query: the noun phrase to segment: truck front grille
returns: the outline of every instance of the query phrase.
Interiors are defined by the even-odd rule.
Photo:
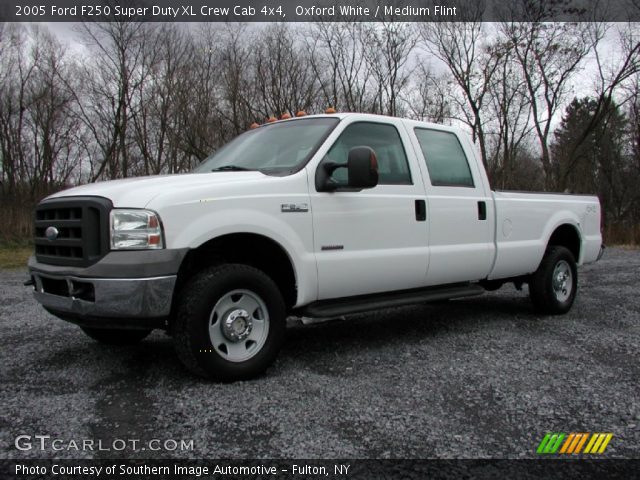
[[[35,213],[35,251],[38,262],[55,265],[76,266],[88,266],[96,262],[108,252],[108,217],[112,206],[109,200],[99,197],[66,197],[44,201],[39,204]]]

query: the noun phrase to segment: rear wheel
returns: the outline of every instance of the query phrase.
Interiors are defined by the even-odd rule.
[[[247,265],[228,264],[209,268],[194,276],[185,286],[177,307],[175,323],[175,346],[179,357],[186,367],[196,374],[217,380],[230,381],[251,378],[262,373],[273,362],[283,342],[286,324],[286,310],[282,296],[274,281],[261,271]]]
[[[130,345],[138,343],[149,335],[152,330],[136,330],[114,329],[108,329],[84,327],[80,327],[83,331],[87,335],[100,343],[111,345]]]
[[[577,291],[577,267],[573,255],[567,248],[559,246],[551,246],[547,250],[537,271],[532,274],[529,283],[530,298],[536,310],[546,314],[564,314],[569,311],[575,299]]]

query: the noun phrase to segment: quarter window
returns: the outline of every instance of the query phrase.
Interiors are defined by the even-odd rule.
[[[432,186],[446,186],[475,187],[467,159],[457,137],[454,133],[426,129],[416,128],[415,133],[420,145],[428,170]]]
[[[348,125],[326,155],[331,160],[338,163],[347,163],[348,153],[351,148],[359,146],[369,146],[375,151],[378,164],[379,184],[412,184],[408,163],[402,141],[396,128],[392,125],[369,122],[359,122]],[[335,171],[331,177],[341,183],[347,183],[347,171],[343,167]]]

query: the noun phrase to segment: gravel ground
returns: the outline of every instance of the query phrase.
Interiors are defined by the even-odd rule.
[[[275,365],[260,379],[230,384],[209,383],[189,375],[179,364],[169,337],[158,331],[136,347],[106,347],[91,341],[77,327],[55,319],[38,306],[23,283],[26,271],[0,271],[0,458],[119,458],[191,457],[196,458],[535,458],[535,449],[545,432],[614,432],[606,457],[640,458],[640,371],[637,352],[640,345],[640,250],[609,249],[600,263],[581,268],[579,297],[571,312],[564,317],[540,317],[534,313],[526,295],[509,286],[491,294],[441,305],[425,305],[388,310],[312,326],[291,325],[285,347]],[[100,440],[109,447],[115,439],[139,439],[143,447],[151,439],[193,440],[192,451],[87,451],[15,450],[14,439],[19,435],[48,435],[69,441]]]

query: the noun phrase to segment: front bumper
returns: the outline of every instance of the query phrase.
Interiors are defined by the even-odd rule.
[[[124,279],[112,278],[90,278],[44,274],[40,272],[32,271],[35,299],[51,313],[65,320],[84,326],[108,328],[148,328],[163,327],[170,314],[173,294],[177,276],[173,275],[157,277]]]
[[[36,299],[46,310],[62,319],[87,327],[132,329],[166,327],[170,314],[177,273],[188,249],[163,249],[159,250],[110,252],[98,262],[88,267],[59,266],[41,263],[33,256],[29,259],[30,284],[34,286]]]

